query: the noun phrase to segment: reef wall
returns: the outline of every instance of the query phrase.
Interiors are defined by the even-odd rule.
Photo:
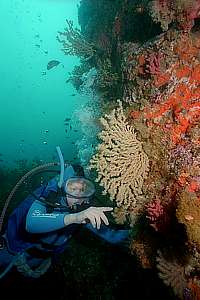
[[[84,74],[95,68],[95,74],[89,83],[90,87],[99,98],[101,105],[101,131],[98,136],[99,143],[88,167],[96,171],[96,179],[102,187],[103,193],[108,195],[113,202],[115,222],[122,224],[128,224],[137,234],[130,238],[130,252],[136,256],[142,268],[152,268],[169,288],[170,287],[179,299],[200,299],[200,130],[200,1],[174,0],[137,1],[133,0],[81,0],[79,10],[79,22],[82,30],[75,29],[70,21],[67,22],[67,27],[59,39],[66,54],[78,55],[81,59],[81,65],[76,67],[69,78],[80,93],[85,82]]]

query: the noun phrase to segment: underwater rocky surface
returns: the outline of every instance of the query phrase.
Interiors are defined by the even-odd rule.
[[[96,69],[96,81],[94,77],[90,87],[99,97],[101,108],[100,129],[96,150],[88,165],[94,172],[94,177],[99,183],[106,198],[112,200],[115,207],[113,216],[117,224],[129,225],[133,232],[129,248],[131,254],[136,257],[141,268],[153,271],[173,292],[180,299],[200,299],[200,280],[199,276],[200,264],[200,244],[199,240],[200,220],[200,147],[199,139],[200,133],[199,121],[200,117],[200,79],[199,75],[200,65],[200,19],[200,1],[169,0],[139,1],[134,0],[102,1],[81,0],[79,11],[79,21],[81,28],[78,35],[72,29],[73,23],[65,33],[66,40],[72,44],[65,44],[65,52],[74,51],[81,59],[81,65],[73,70],[70,80],[81,94],[84,81],[83,74],[88,74],[91,69]]]

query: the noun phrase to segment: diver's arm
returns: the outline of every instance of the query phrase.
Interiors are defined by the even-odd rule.
[[[55,211],[51,213],[47,213],[47,209],[45,205],[41,202],[37,200],[32,204],[32,205],[29,210],[26,219],[26,230],[31,233],[44,233],[58,230],[72,224],[77,224],[86,223],[85,219],[87,218],[90,219],[90,216],[92,208],[86,210],[79,213],[62,213],[58,211]],[[94,223],[93,224],[95,227]]]
[[[45,205],[39,201],[35,200],[37,201],[34,201],[28,212],[26,219],[26,230],[31,233],[43,233],[52,231],[60,229],[66,226],[64,222],[64,218],[66,214],[66,213],[55,212],[51,213],[47,213],[47,210]]]
[[[64,219],[67,214],[59,212],[47,213],[47,209],[45,205],[41,202],[36,200],[37,201],[34,201],[28,212],[26,219],[26,230],[31,233],[43,233],[52,231],[60,229],[66,226],[67,225],[72,224],[72,220],[70,223],[70,216],[69,216],[67,224],[65,224]],[[36,197],[40,198],[41,196],[48,200],[48,198],[51,194],[52,193],[56,193],[57,191],[57,177],[53,177],[48,183],[48,184],[42,192],[42,195],[41,193],[41,189],[39,189],[39,193],[35,193]],[[65,180],[69,177],[73,176],[75,174],[73,168],[70,164],[65,170],[64,175]]]
[[[122,242],[127,239],[128,239],[130,232],[131,231],[126,229],[120,230],[122,229],[118,230],[112,229],[102,224],[100,228],[98,230],[92,226],[89,223],[85,225],[87,229],[88,229],[98,236],[102,238],[108,242],[113,244],[117,244]]]

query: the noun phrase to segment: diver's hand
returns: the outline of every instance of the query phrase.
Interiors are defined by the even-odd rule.
[[[78,213],[75,213],[71,215],[71,223],[78,223],[76,224],[86,223],[87,218],[94,228],[100,229],[100,224],[101,226],[102,221],[106,224],[104,225],[109,225],[108,219],[104,213],[104,212],[111,211],[114,209],[111,207],[91,207],[87,209]],[[65,218],[66,220],[65,225],[67,225],[69,224],[67,218],[68,215],[66,215]],[[68,224],[66,224],[67,222]]]

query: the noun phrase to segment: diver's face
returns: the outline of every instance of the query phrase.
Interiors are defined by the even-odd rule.
[[[84,190],[85,187],[83,182],[79,181],[77,181],[70,185],[70,187],[68,187],[69,192],[73,193],[76,192],[76,196],[79,197],[79,195],[81,195]],[[83,198],[75,198],[71,196],[67,195],[66,197],[66,201],[69,207],[74,209],[78,208],[76,207],[83,204],[85,199]]]
[[[72,209],[72,208],[76,210],[77,206],[82,205],[84,203],[84,199],[83,198],[79,198],[79,199],[71,197],[67,195],[66,197],[66,201],[69,207]]]

